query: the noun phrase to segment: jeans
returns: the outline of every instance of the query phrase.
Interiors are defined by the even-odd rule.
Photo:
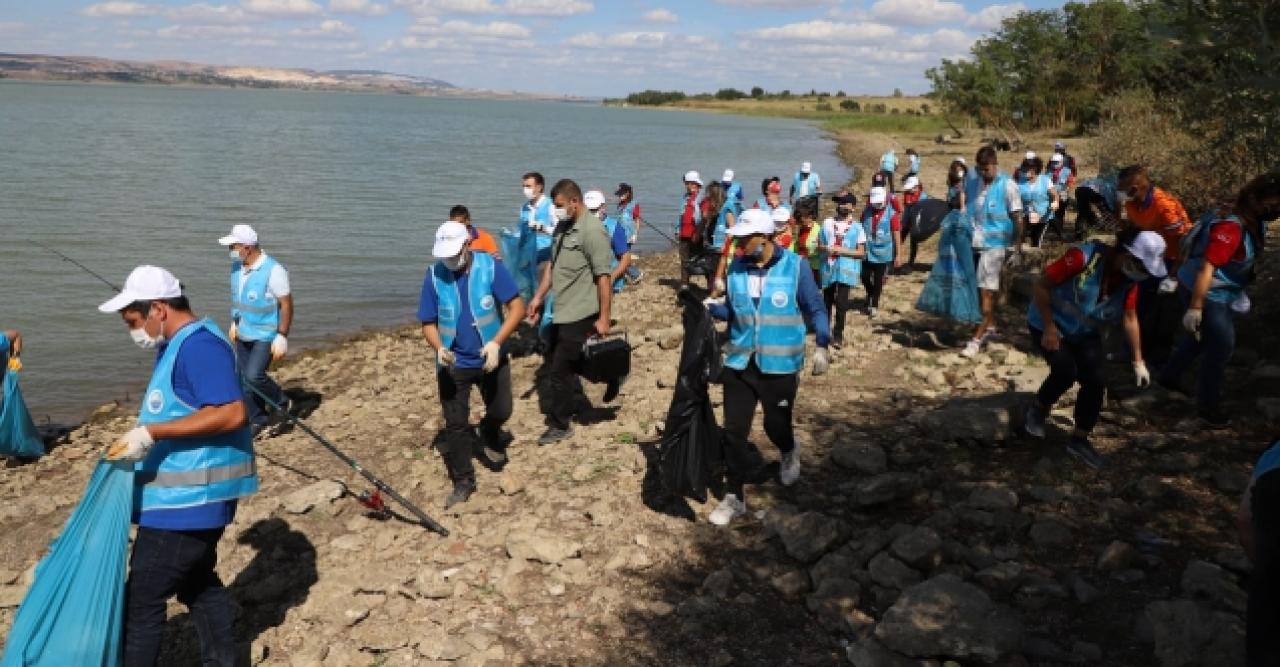
[[[1101,336],[1092,334],[1074,340],[1062,339],[1058,351],[1047,351],[1041,343],[1043,331],[1031,326],[1030,331],[1036,349],[1044,356],[1050,367],[1050,372],[1037,393],[1037,401],[1046,408],[1051,408],[1072,385],[1078,382],[1080,386],[1073,415],[1076,429],[1088,433],[1096,426],[1105,396],[1105,382],[1103,372],[1104,354]]]
[[[842,283],[834,283],[823,290],[824,302],[831,324],[832,341],[843,344],[843,332],[845,317],[848,310],[848,302],[850,286]]]
[[[572,418],[587,399],[577,375],[580,369],[583,344],[593,332],[596,315],[575,322],[553,325],[552,341],[542,388],[540,403],[548,426],[554,428],[569,429]]]
[[[445,425],[443,441],[440,447],[451,481],[474,483],[475,474],[472,462],[472,446],[475,436],[469,424],[471,387],[477,387],[485,406],[485,414],[480,423],[480,430],[484,445],[498,451],[505,449],[500,437],[501,426],[511,417],[513,401],[509,363],[505,358],[496,370],[488,374],[481,369],[442,368],[437,371],[437,382]]]
[[[236,339],[236,355],[238,370],[243,381],[264,394],[274,403],[284,406],[286,398],[282,389],[266,373],[271,360],[270,341],[251,341]],[[258,396],[246,390],[245,395],[248,421],[251,426],[265,426],[269,421],[269,415],[266,409],[266,403]]]
[[[1228,304],[1205,299],[1203,306],[1199,341],[1192,334],[1184,333],[1179,343],[1160,373],[1162,381],[1166,384],[1176,384],[1181,375],[1188,369],[1197,356],[1202,355],[1197,386],[1197,403],[1201,409],[1216,409],[1220,403],[1225,379],[1226,367],[1234,351],[1235,342],[1234,315]],[[1190,294],[1186,289],[1179,287],[1179,294],[1185,305],[1190,303]]]
[[[764,430],[771,442],[785,455],[795,448],[792,416],[798,385],[798,374],[765,374],[759,368],[753,355],[745,370],[725,369],[722,375],[724,396],[725,459],[728,470],[728,491],[742,498],[745,479],[752,471],[744,468],[743,463],[751,458],[751,453],[747,451],[752,422],[757,404],[762,405]]]
[[[130,561],[130,574],[126,585],[125,652],[124,664],[128,667],[150,667],[157,663],[166,619],[166,601],[174,595],[188,608],[199,639],[202,666],[231,666],[235,665],[235,644],[232,627],[235,613],[230,596],[214,570],[217,557],[216,548],[225,528],[196,531],[172,531],[139,526]]]
[[[869,307],[878,309],[886,275],[890,263],[876,263],[864,261],[861,268],[861,279],[868,296],[867,301]]]

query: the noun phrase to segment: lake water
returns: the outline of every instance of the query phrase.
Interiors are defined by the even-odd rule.
[[[142,390],[153,358],[135,347],[116,316],[97,313],[96,306],[111,295],[105,285],[30,242],[46,243],[120,284],[136,264],[166,266],[183,281],[197,311],[227,325],[229,259],[216,240],[238,222],[255,226],[266,250],[290,268],[297,312],[290,343],[292,350],[363,329],[412,322],[435,228],[454,203],[466,203],[478,225],[494,231],[515,222],[521,202],[521,174],[537,169],[552,183],[564,176],[611,195],[620,180],[633,184],[646,218],[666,230],[677,215],[684,171],[697,168],[707,180],[732,167],[753,198],[763,177],[778,174],[787,183],[801,161],[811,161],[829,190],[849,177],[830,140],[812,125],[794,121],[546,102],[490,101],[307,92],[94,85],[0,83],[0,328],[18,328],[25,336],[23,391],[37,421],[72,422],[100,403]],[[664,250],[667,242],[643,228],[641,250]]]

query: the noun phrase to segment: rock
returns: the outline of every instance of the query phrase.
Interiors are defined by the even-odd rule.
[[[1270,423],[1275,423],[1280,422],[1280,398],[1272,397],[1257,398],[1255,403],[1258,415]]]
[[[707,576],[702,585],[702,591],[707,594],[720,599],[725,599],[729,597],[729,591],[733,581],[733,575],[731,571],[727,569],[723,569],[711,573]]]
[[[1037,391],[1049,374],[1049,368],[1045,366],[1021,366],[1011,370],[1007,380],[1007,391],[1018,394],[1030,394]]]
[[[1080,604],[1087,604],[1099,598],[1103,593],[1082,577],[1076,574],[1072,574],[1068,582],[1073,596]]]
[[[867,638],[849,645],[846,649],[846,657],[854,667],[921,667],[921,661],[903,656],[893,652],[886,648],[874,637]]]
[[[971,493],[966,504],[976,509],[992,511],[1015,509],[1019,503],[1018,494],[1005,486],[989,486],[976,489]]]
[[[871,442],[848,440],[842,440],[835,443],[831,452],[832,461],[843,467],[867,475],[876,475],[887,471],[887,458],[883,448]]]
[[[1198,665],[1243,665],[1244,632],[1239,620],[1226,613],[1209,611],[1190,600],[1168,600],[1149,603],[1144,610],[1151,629],[1155,655],[1161,667],[1190,667]]]
[[[771,586],[783,596],[788,599],[797,599],[809,590],[808,578],[802,571],[795,569],[789,569],[769,579]]]
[[[1105,571],[1118,571],[1128,568],[1135,560],[1137,553],[1133,546],[1123,541],[1116,540],[1110,543],[1099,556],[1096,563],[1096,568]]]
[[[1071,544],[1073,540],[1071,529],[1060,521],[1050,518],[1045,518],[1037,521],[1032,525],[1029,534],[1032,541],[1039,547],[1043,549],[1049,549],[1061,547]]]
[[[817,615],[831,626],[839,628],[839,622],[847,614],[855,610],[859,601],[861,589],[857,583],[849,579],[835,578],[830,578],[825,580],[815,591],[806,598],[806,605],[809,611]]]
[[[537,561],[549,564],[555,564],[577,555],[583,547],[580,543],[558,536],[527,529],[511,530],[506,539],[506,548],[508,555],[512,558]]]
[[[416,587],[421,596],[427,599],[445,599],[451,597],[454,591],[454,585],[448,581],[444,575],[434,568],[426,568],[417,575],[415,581]]]
[[[921,485],[921,477],[915,473],[895,472],[887,472],[858,482],[854,488],[854,503],[862,507],[880,504],[903,497],[915,492]]]
[[[1006,561],[981,570],[974,574],[974,579],[987,589],[999,594],[1006,595],[1017,589],[1022,577],[1024,569],[1021,564],[1011,561]]]
[[[780,537],[787,552],[791,557],[806,563],[814,562],[831,549],[846,535],[846,528],[842,522],[817,512],[805,512],[800,514],[774,513],[768,522]]]
[[[885,552],[880,552],[869,562],[868,571],[872,579],[877,583],[888,588],[899,589],[904,589],[917,583],[921,580],[920,574]]]
[[[887,611],[875,631],[876,638],[891,650],[913,657],[947,657],[961,660],[973,659],[991,663],[1021,648],[1023,631],[1020,620],[1007,608],[994,604],[982,590],[950,574],[942,574],[907,589]]]
[[[820,588],[822,581],[829,578],[840,578],[847,577],[857,566],[852,557],[843,549],[828,553],[819,560],[809,571],[811,583],[814,589]]]
[[[1202,598],[1238,613],[1244,613],[1248,598],[1247,594],[1236,582],[1234,576],[1218,565],[1198,560],[1189,562],[1181,577],[1181,586],[1183,593],[1189,596]]]
[[[1015,404],[1002,394],[992,397],[954,399],[940,407],[916,413],[913,417],[914,424],[930,437],[938,437],[953,441],[977,441],[985,443],[1001,442],[1013,437]]]
[[[684,331],[682,326],[674,326],[664,329],[657,330],[649,333],[650,339],[656,341],[659,347],[663,350],[672,350],[681,346],[684,336]]]
[[[281,506],[287,512],[293,514],[303,514],[318,506],[322,506],[342,496],[344,492],[344,486],[335,480],[321,480],[286,495],[281,501]]]
[[[943,541],[936,531],[931,528],[921,526],[914,528],[895,539],[891,547],[892,554],[906,564],[914,568],[924,570],[930,570],[940,564],[940,559]]]
[[[1243,471],[1225,468],[1217,470],[1213,473],[1213,480],[1218,489],[1223,492],[1232,495],[1238,495],[1242,493],[1247,486],[1250,479],[1250,475]]]

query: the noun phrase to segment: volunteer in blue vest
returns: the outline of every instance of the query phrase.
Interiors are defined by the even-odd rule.
[[[135,345],[156,355],[152,376],[143,397],[137,425],[108,447],[106,458],[135,464],[133,521],[137,526],[126,589],[123,665],[156,665],[164,633],[167,600],[174,596],[189,609],[200,643],[201,665],[235,666],[236,643],[232,633],[236,610],[216,571],[218,541],[236,513],[238,499],[257,492],[258,482],[244,397],[231,344],[211,320],[196,318],[177,278],[163,268],[141,265],[129,275],[121,292],[98,308],[103,313],[119,313]]]
[[[838,350],[844,346],[843,335],[844,322],[848,308],[849,292],[859,284],[861,273],[861,263],[866,255],[866,244],[862,226],[855,216],[856,196],[846,191],[833,196],[833,200],[837,205],[835,217],[823,221],[819,250],[824,256],[822,279],[824,305],[829,318],[832,335],[831,347]]]
[[[640,205],[635,201],[633,187],[624,182],[619,184],[615,192],[618,202],[616,211],[614,216],[626,232],[628,248],[633,260],[635,259],[634,248],[638,240],[639,229],[643,220]],[[644,273],[632,260],[626,270],[626,280],[633,285],[637,284],[642,280]]]
[[[1060,152],[1056,152],[1051,156],[1048,173],[1058,194],[1060,205],[1047,220],[1047,225],[1051,227],[1059,239],[1065,238],[1064,223],[1063,217],[1065,213],[1067,204],[1074,192],[1076,181],[1076,175],[1072,166],[1068,165],[1064,155]]]
[[[755,208],[761,209],[771,214],[775,213],[779,209],[791,210],[781,199],[781,192],[780,179],[776,176],[763,179],[762,186],[762,195],[755,204]]]
[[[550,259],[551,238],[556,222],[552,213],[552,202],[544,193],[546,181],[540,172],[528,172],[522,176],[522,194],[525,200],[520,213],[520,221],[536,233],[537,261],[540,268]]]
[[[4,354],[8,357],[7,364],[7,368],[14,370],[21,370],[22,366],[20,360],[20,355],[22,351],[23,341],[21,334],[16,330],[9,329],[0,331],[0,336],[4,337],[4,347],[0,349],[0,354]],[[4,403],[0,400],[0,406]],[[0,395],[0,399],[4,398]]]
[[[219,239],[220,244],[229,248],[233,264],[230,279],[232,323],[228,335],[235,344],[241,377],[251,387],[262,393],[275,404],[289,408],[290,401],[278,384],[266,374],[270,363],[284,357],[288,350],[287,336],[291,328],[294,313],[293,300],[288,273],[284,266],[261,250],[257,233],[249,225],[235,225],[230,234]],[[250,391],[246,393],[250,425],[255,436],[272,422],[265,400]]]
[[[728,295],[723,302],[709,299],[705,302],[712,316],[729,322],[729,339],[725,347],[724,398],[725,459],[728,479],[727,493],[710,516],[711,523],[724,526],[746,512],[744,485],[752,471],[753,450],[748,441],[757,404],[762,408],[765,433],[781,453],[780,482],[792,486],[800,477],[800,450],[794,436],[792,418],[799,378],[805,359],[806,320],[815,330],[817,347],[811,369],[815,376],[827,372],[830,335],[825,308],[812,274],[801,258],[770,240],[775,226],[766,212],[748,209],[728,232],[744,253],[733,260],[728,273]]]
[[[1179,379],[1198,356],[1200,361],[1196,399],[1200,418],[1214,426],[1228,425],[1231,417],[1221,405],[1226,367],[1233,355],[1235,344],[1234,318],[1251,311],[1251,302],[1246,290],[1256,277],[1258,261],[1266,242],[1266,223],[1280,217],[1280,172],[1272,172],[1257,177],[1244,186],[1232,207],[1221,208],[1188,236],[1189,258],[1178,269],[1178,292],[1188,307],[1181,321],[1187,332],[1160,373],[1159,381],[1165,387],[1180,391]]]
[[[612,286],[610,281],[614,257],[610,242],[599,219],[587,210],[580,187],[573,180],[563,179],[554,186],[551,193],[558,222],[552,259],[542,274],[540,284],[529,305],[526,318],[535,326],[542,316],[542,309],[549,297],[553,299],[551,344],[540,386],[540,407],[546,419],[547,429],[539,439],[539,445],[550,445],[570,437],[573,431],[572,419],[587,402],[578,375],[584,344],[590,337],[608,335],[611,325]],[[620,386],[610,383],[605,394],[606,401],[616,397]]]
[[[877,318],[881,295],[889,268],[901,266],[900,245],[897,239],[900,226],[900,212],[895,209],[886,189],[881,187],[874,187],[869,190],[868,204],[864,209],[860,220],[866,245],[866,257],[861,266],[861,281],[867,293],[867,316],[872,319]]]
[[[1019,185],[1020,198],[1025,216],[1024,220],[1030,245],[1039,248],[1049,222],[1049,218],[1060,209],[1060,194],[1048,175],[1043,173],[1043,161],[1035,156],[1023,162],[1020,172],[1024,176]]]
[[[1138,283],[1146,279],[1163,277],[1167,271],[1163,259],[1166,244],[1158,234],[1130,229],[1118,234],[1114,247],[1095,240],[1070,249],[1062,258],[1047,266],[1037,285],[1027,319],[1033,343],[1047,361],[1051,369],[1025,414],[1025,429],[1032,437],[1045,438],[1045,422],[1056,401],[1077,382],[1081,387],[1074,408],[1074,427],[1065,451],[1093,469],[1100,469],[1106,463],[1088,439],[1098,420],[1105,394],[1103,328],[1122,319],[1127,341],[1133,353],[1134,379],[1140,388],[1149,386],[1152,379],[1141,354],[1141,334],[1137,311]]]
[[[790,200],[793,205],[797,200],[807,197],[822,195],[822,186],[820,177],[817,173],[812,171],[812,166],[810,162],[804,162],[794,176],[789,195]]]
[[[697,171],[688,171],[684,177],[685,194],[678,208],[679,214],[674,224],[673,235],[677,240],[680,268],[681,286],[690,286],[689,261],[695,257],[700,247],[698,232],[702,225],[704,212],[703,181]]]
[[[744,208],[744,196],[741,184],[735,181],[736,174],[733,169],[726,169],[722,175],[721,184],[725,191],[725,196],[726,200],[734,205],[734,215],[740,214]]]
[[[477,485],[471,458],[475,452],[490,469],[500,469],[506,462],[507,438],[501,428],[511,416],[513,406],[510,369],[503,345],[525,317],[525,305],[509,271],[489,254],[473,249],[474,241],[465,225],[451,221],[443,223],[436,232],[432,253],[436,260],[424,277],[418,313],[426,341],[436,352],[437,384],[445,424],[440,450],[453,487],[444,504],[446,509],[469,499]],[[472,388],[477,389],[485,407],[485,413],[474,432],[470,423],[470,399]]]
[[[977,355],[985,344],[997,334],[995,310],[1001,283],[1001,272],[1011,251],[1020,252],[1023,232],[1021,195],[1017,183],[999,170],[996,150],[989,146],[985,146],[976,153],[975,176],[967,177],[965,183],[965,206],[973,228],[973,249],[983,319],[961,353],[963,357],[971,358]]]
[[[1280,634],[1275,631],[1280,625],[1280,440],[1276,440],[1257,460],[1248,486],[1241,499],[1237,514],[1237,525],[1241,545],[1253,566],[1248,576],[1248,595],[1246,611],[1246,664],[1250,667],[1267,667],[1280,664]]]
[[[894,178],[898,162],[896,155],[893,149],[889,149],[882,156],[880,160],[880,173],[884,175],[887,189],[891,194],[894,190]]]
[[[726,287],[724,280],[727,272],[729,262],[732,258],[733,244],[728,232],[742,212],[742,204],[728,197],[722,183],[718,187],[714,184],[708,188],[709,211],[718,210],[712,234],[712,247],[718,251],[719,258],[711,285],[711,296],[718,297],[724,294]]]
[[[915,177],[919,177],[921,165],[921,159],[917,151],[913,148],[908,148],[906,152],[908,162],[906,178]]]
[[[600,220],[610,241],[611,247],[615,260],[610,276],[614,293],[621,292],[626,283],[624,276],[632,263],[626,230],[617,218],[609,215],[605,197],[603,191],[593,190],[585,193],[583,202],[587,209]]]

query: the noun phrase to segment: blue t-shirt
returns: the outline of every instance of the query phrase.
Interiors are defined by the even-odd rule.
[[[611,247],[615,257],[620,258],[630,251],[630,247],[628,235],[624,225],[619,222],[615,227],[614,232],[611,238]]]
[[[483,360],[480,354],[484,344],[474,323],[469,303],[469,271],[458,275],[456,285],[461,304],[454,341],[450,349],[455,353],[455,367],[465,369],[483,368]],[[506,304],[519,295],[514,279],[502,263],[495,261],[491,292],[497,303]],[[438,319],[438,300],[430,267],[425,274],[418,312],[418,320],[423,323],[435,323]]]
[[[1271,471],[1280,468],[1280,440],[1277,440],[1271,447],[1264,452],[1255,466],[1253,474],[1253,479],[1257,479]]]
[[[244,399],[237,372],[234,354],[230,346],[209,331],[202,330],[192,334],[183,344],[175,361],[172,381],[175,394],[181,401],[196,409],[227,404]],[[170,530],[204,530],[222,527],[230,523],[235,515],[237,503],[233,500],[216,502],[189,508],[150,510],[134,515],[139,526]],[[157,350],[157,363],[168,346],[164,345]]]

